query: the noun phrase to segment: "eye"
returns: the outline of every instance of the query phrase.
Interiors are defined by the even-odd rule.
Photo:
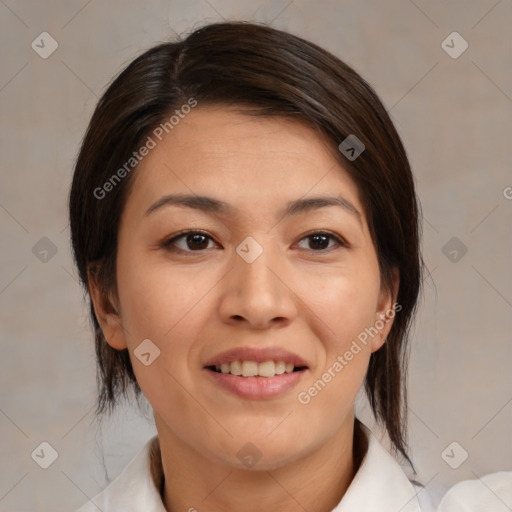
[[[209,248],[209,242],[214,240],[205,232],[188,230],[181,233],[163,242],[161,246],[167,250],[174,252],[198,252],[203,251]],[[309,234],[302,238],[301,241],[309,239],[309,247],[301,247],[312,251],[316,252],[323,252],[336,246],[348,247],[348,244],[340,237],[330,232],[318,231]],[[328,244],[330,241],[334,241],[334,246]]]
[[[310,239],[309,246],[304,248],[312,250],[316,252],[324,251],[331,248],[333,248],[328,246],[330,240],[334,240],[336,245],[344,247],[348,247],[348,244],[345,242],[338,236],[332,233],[328,232],[317,231],[309,234],[302,238],[300,241]]]
[[[161,244],[162,247],[168,250],[176,252],[197,252],[208,249],[208,242],[213,239],[208,235],[200,231],[190,231],[185,231],[172,238],[165,241]]]

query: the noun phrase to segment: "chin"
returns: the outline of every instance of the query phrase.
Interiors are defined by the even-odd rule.
[[[272,471],[285,466],[295,461],[305,455],[307,451],[307,447],[303,446],[298,439],[290,439],[290,437],[285,436],[271,440],[265,438],[265,434],[252,437],[245,432],[243,436],[235,436],[235,439],[231,439],[228,446],[219,447],[211,453],[217,462],[237,470],[260,471]],[[289,439],[288,444],[285,439]]]

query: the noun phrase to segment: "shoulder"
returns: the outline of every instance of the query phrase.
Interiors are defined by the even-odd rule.
[[[440,504],[437,512],[509,512],[512,508],[512,471],[505,471],[488,474],[478,479],[462,481],[450,488],[443,498]]]
[[[141,510],[148,512],[165,512],[161,499],[157,479],[159,474],[159,468],[154,464],[155,456],[159,454],[159,447],[158,436],[150,438],[118,476],[105,489],[82,506],[76,512],[114,512],[137,512]]]

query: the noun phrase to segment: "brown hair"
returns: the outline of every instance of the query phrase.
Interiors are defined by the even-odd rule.
[[[92,270],[104,293],[117,295],[115,267],[119,221],[136,170],[127,173],[109,189],[108,198],[102,200],[97,192],[130,158],[152,131],[192,98],[200,104],[230,105],[247,114],[269,116],[292,116],[317,128],[332,147],[338,159],[357,185],[377,253],[382,281],[391,291],[391,269],[397,268],[401,276],[396,300],[401,307],[383,347],[371,355],[365,382],[365,389],[375,417],[384,424],[394,448],[407,459],[406,416],[407,408],[406,371],[409,331],[420,291],[423,264],[420,252],[420,208],[409,163],[401,140],[385,108],[370,85],[348,65],[318,46],[294,35],[262,25],[245,22],[225,22],[203,26],[182,40],[160,44],[148,50],[131,62],[109,86],[96,107],[77,158],[69,199],[69,210],[73,253],[81,280],[87,293],[88,270]],[[140,392],[127,350],[116,350],[107,344],[89,299],[90,313],[95,333],[99,392],[97,414],[113,409],[119,396],[126,396],[131,388],[139,398]],[[353,161],[335,148],[352,133],[364,144],[365,150]],[[250,111],[243,111],[242,106],[250,106]]]

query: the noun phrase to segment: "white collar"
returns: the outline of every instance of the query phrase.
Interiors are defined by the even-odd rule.
[[[354,478],[341,501],[331,512],[421,512],[416,490],[398,463],[379,442],[367,427],[360,424],[368,440],[368,449]],[[115,480],[110,483],[105,489],[76,512],[116,512],[166,512],[162,502],[158,483],[161,477],[160,451],[158,437],[154,436],[146,443]]]
[[[360,423],[362,428],[368,439],[368,450],[354,478],[342,499],[332,512],[422,512],[415,488],[409,480],[396,460],[379,442],[366,426]]]
[[[158,464],[155,464],[156,456],[160,457],[159,437],[155,436],[148,440],[135,456],[115,479],[101,492],[76,512],[166,512],[160,494],[155,478],[152,473],[158,471]]]

